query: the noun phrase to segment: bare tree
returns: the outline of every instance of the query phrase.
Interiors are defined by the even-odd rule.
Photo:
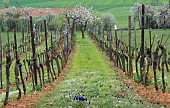
[[[3,10],[0,14],[0,27],[1,31],[5,31],[5,12]]]
[[[51,21],[51,17],[54,13],[51,8],[46,8],[45,14],[46,14],[48,21],[49,24]]]
[[[113,17],[115,16],[110,13],[104,13],[102,16],[102,20],[104,21],[102,21],[104,25],[104,30],[108,30],[107,31],[109,30],[109,26],[111,25],[115,25],[116,21],[115,17]]]
[[[2,82],[2,37],[0,33],[0,89],[4,88],[3,87]]]
[[[163,6],[159,7],[158,6],[155,10],[154,8],[154,14],[153,18],[156,22],[156,25],[158,25],[158,27],[161,27],[165,29],[168,27],[170,27],[170,10],[169,6],[170,8],[170,3],[169,2],[165,2]]]
[[[137,20],[139,22],[139,26],[141,29],[141,13],[142,9],[141,11],[142,7],[142,4],[140,3],[134,3],[134,4],[130,9],[130,13],[136,18],[133,20]],[[150,22],[151,18],[149,18],[153,16],[153,7],[150,5],[145,5],[145,18],[146,16],[145,24],[146,22],[145,28],[148,28],[149,24],[149,20]]]
[[[140,3],[134,3],[134,4],[130,9],[130,13],[135,16],[137,21],[139,21],[139,27],[141,27],[141,8],[142,4]]]
[[[25,27],[26,27],[27,32],[29,32],[29,16],[30,16],[33,10],[33,8],[29,7],[22,8],[22,10],[21,10],[21,18],[23,20],[22,27],[23,28],[23,31]],[[24,27],[24,26],[26,26]]]
[[[22,17],[27,17],[25,18],[29,17],[33,10],[33,8],[29,7],[24,7],[26,8],[22,8],[21,13],[22,11],[21,15],[22,13]]]
[[[88,21],[93,19],[91,12],[92,8],[88,8],[80,6],[77,6],[75,11],[75,15],[79,16],[78,17],[77,22],[80,28],[80,30],[82,34],[82,38],[84,38],[84,33],[86,29],[87,25],[87,23]]]
[[[5,20],[5,21],[7,25],[10,30],[13,29],[13,24],[14,20],[18,20],[21,15],[21,12],[18,10],[17,9],[15,6],[11,6],[13,7],[6,8],[4,11],[4,15],[6,19]]]

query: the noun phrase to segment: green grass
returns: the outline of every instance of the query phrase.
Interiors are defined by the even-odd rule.
[[[32,3],[37,3],[46,2],[48,0],[31,0],[27,1],[23,0],[9,0],[11,6],[21,7],[19,6],[24,5],[26,5]],[[0,3],[2,3],[3,0],[0,0]],[[2,5],[3,4],[1,4],[1,5]]]
[[[79,34],[76,40],[76,49],[71,62],[71,67],[69,71],[66,75],[63,81],[59,82],[59,83],[54,85],[55,89],[51,92],[42,96],[40,101],[36,104],[33,106],[36,108],[54,107],[52,108],[61,107],[72,107],[76,108],[93,107],[105,108],[122,107],[143,107],[141,108],[148,107],[161,107],[150,103],[143,99],[131,90],[134,88],[123,83],[124,77],[121,79],[117,76],[113,69],[110,67],[108,62],[105,57],[101,52],[97,50],[94,44],[87,36],[85,39],[82,39]],[[75,96],[82,96],[83,98],[87,98],[87,101],[83,101],[75,100]],[[121,93],[123,96],[118,97]]]
[[[15,5],[17,7],[60,7],[58,8],[67,7],[73,7],[73,6],[81,4],[82,6],[93,7],[93,10],[103,12],[103,13],[108,12],[112,13],[116,18],[118,23],[118,27],[127,27],[127,22],[128,16],[131,14],[129,13],[130,7],[134,4],[132,3],[139,2],[149,4],[153,4],[153,0],[97,0],[99,1],[93,0],[82,0],[84,1],[76,0],[57,0],[31,0],[27,1],[23,0],[10,0],[11,5]],[[163,3],[164,2],[169,0],[159,0],[159,2],[155,5],[162,5]],[[2,0],[0,0],[1,3]]]
[[[151,35],[152,33],[152,40],[154,35],[155,35],[155,37],[152,49],[153,53],[156,50],[157,44],[159,40],[160,40],[162,35],[165,34],[164,39],[163,37],[162,43],[165,43],[166,42],[165,46],[167,53],[167,58],[170,57],[170,55],[168,55],[168,52],[170,52],[170,42],[169,40],[167,41],[168,36],[170,36],[170,32],[169,29],[164,30],[160,29],[153,29]],[[121,37],[121,31],[117,31],[118,37],[118,39],[124,42],[128,47],[129,43],[128,32],[127,30],[123,30],[122,35]],[[166,86],[166,91],[169,92],[170,92],[170,84],[169,86],[170,82],[170,76],[169,71],[168,73],[165,67],[165,81],[167,85]],[[145,41],[147,48],[150,48],[149,31],[148,29],[145,29]],[[140,46],[141,38],[141,30],[137,30],[137,35],[136,33],[137,37],[136,39],[137,41],[137,48],[141,47]],[[157,71],[157,74],[158,84],[161,89],[162,83],[162,73],[161,71]],[[135,39],[134,32],[132,29],[131,34],[131,43],[132,41],[131,45],[133,46],[134,49],[135,45]],[[154,88],[154,79],[152,79],[154,78],[150,79],[150,86],[153,86]],[[149,72],[151,72],[151,75],[154,76],[153,72],[153,68],[151,67],[150,66]],[[135,64],[135,59],[132,60],[133,64],[133,68],[134,70],[136,69]],[[138,62],[138,69],[140,68],[139,64],[140,60]],[[107,39],[107,38],[105,35],[105,43]],[[158,53],[160,55],[161,53],[161,49]],[[100,40],[102,40],[102,37],[100,37]],[[160,61],[160,65],[161,67],[161,63]],[[169,64],[169,68],[170,70],[170,66]],[[114,49],[116,48],[114,47],[113,47]],[[113,33],[114,35],[114,30]],[[161,60],[162,62],[162,57]]]
[[[165,45],[167,49],[167,52],[170,51],[170,37],[169,40],[166,42],[167,38],[169,37],[167,36],[170,36],[170,29],[163,30],[161,29],[153,29],[151,33],[152,35],[152,40],[155,34],[154,44],[153,42],[153,49],[151,50],[155,51],[155,48],[156,50],[158,39],[159,41],[164,33],[165,35],[162,42],[163,43],[165,42],[167,43]],[[124,42],[125,42],[127,46],[129,44],[128,31],[123,31],[122,33],[122,37],[121,35],[121,31],[118,31],[118,39],[119,39]],[[147,29],[145,29],[145,39],[147,48],[151,47],[150,46],[149,34],[149,30]],[[139,48],[141,41],[141,30],[137,30],[136,34],[137,46]],[[133,29],[131,32],[131,43],[132,41],[131,45],[134,47],[135,47],[135,37]]]
[[[15,82],[15,78],[14,80],[15,76],[14,77],[15,73],[14,75],[14,69],[16,62],[15,60],[14,60],[11,65],[10,70],[11,74],[10,72],[10,78],[11,84],[14,84]],[[23,65],[23,61],[25,58],[25,61],[27,57],[27,59],[31,59],[32,55],[32,52],[30,51],[24,54],[20,55],[20,60]],[[36,48],[36,53],[39,54],[42,52],[44,52],[45,48],[45,40],[41,45]],[[3,78],[2,76],[3,84],[4,86],[6,83],[6,77],[5,73],[6,69],[5,64],[3,64],[2,69],[3,74],[2,72],[3,76],[2,74]],[[25,78],[27,74],[26,73],[25,66],[22,66],[22,69],[24,78]],[[3,62],[6,63],[6,57],[3,57]],[[54,62],[54,68],[57,69],[57,67]],[[48,38],[48,43],[50,43],[50,38]],[[28,68],[27,63],[26,61],[26,66],[28,70]],[[44,71],[46,72],[46,67]],[[11,53],[14,54],[14,53],[15,52]],[[38,62],[37,63],[38,65]]]
[[[93,7],[93,10],[103,12],[101,13],[109,12],[114,15],[115,15],[116,19],[117,19],[118,27],[127,27],[127,23],[128,17],[130,14],[129,12],[130,8],[133,4],[133,3],[138,2],[149,4],[152,4],[152,0],[97,0],[99,1],[93,0],[85,0],[81,1],[77,0],[71,1],[73,0],[61,0],[63,1],[57,0],[53,0],[49,1],[43,2],[32,3],[25,5],[22,6],[40,7],[73,7],[73,6],[81,4],[82,6]],[[159,0],[159,3],[156,5],[162,5],[163,1],[164,2],[169,0]]]
[[[2,37],[2,45],[8,44],[8,42],[7,39],[8,41],[7,32],[0,32],[0,33]],[[13,32],[9,32],[9,42],[14,42],[14,33]],[[17,40],[21,40],[22,38],[22,33],[20,32],[18,32],[16,33],[17,37],[16,35]],[[26,35],[26,34],[25,33],[25,35]]]
[[[26,2],[23,0],[14,0],[18,2],[18,4],[23,7],[24,6],[42,7],[66,7],[64,6],[70,7],[80,4],[84,6],[88,6],[101,7],[122,7],[131,6],[134,2],[138,2],[150,4],[153,4],[153,1],[151,0],[146,1],[146,0],[119,0],[120,1],[114,0],[98,0],[100,1],[92,0],[85,0],[81,1],[77,0],[71,1],[73,0],[61,0],[63,1],[57,0],[37,0],[35,1],[31,0]],[[159,3],[157,4],[160,4],[166,1],[169,1],[167,0],[159,0]],[[15,1],[11,0],[11,3],[15,3],[13,2]],[[15,4],[14,4],[14,5],[19,6]]]

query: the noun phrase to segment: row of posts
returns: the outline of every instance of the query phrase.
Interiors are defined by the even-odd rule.
[[[64,69],[66,62],[67,64],[68,57],[72,49],[71,43],[72,44],[74,45],[75,44],[71,41],[75,40],[75,36],[70,36],[69,28],[65,25],[62,25],[62,31],[60,32],[60,36],[58,40],[53,41],[52,31],[51,34],[51,47],[48,46],[48,37],[49,35],[47,31],[46,20],[44,20],[45,38],[45,48],[44,52],[36,52],[36,45],[35,38],[36,38],[34,30],[33,32],[33,27],[32,18],[30,15],[30,25],[31,41],[30,39],[32,50],[32,56],[31,58],[27,58],[23,60],[23,64],[22,65],[21,59],[18,53],[17,41],[16,34],[16,29],[15,22],[13,23],[14,31],[14,50],[16,63],[14,68],[15,76],[16,87],[19,92],[17,100],[21,98],[21,94],[20,83],[19,81],[21,80],[21,83],[23,87],[24,94],[26,94],[26,87],[23,76],[22,68],[25,68],[26,72],[27,70],[27,74],[26,81],[29,77],[33,79],[32,80],[33,89],[35,92],[38,88],[42,88],[45,82],[44,80],[45,78],[44,79],[45,70],[44,72],[45,67],[43,66],[46,66],[47,70],[47,77],[49,82],[51,82],[51,78],[53,80],[57,78],[57,74],[55,72],[53,60],[54,62],[55,60],[58,73],[58,77],[63,67]],[[5,98],[4,105],[7,105],[8,103],[9,96],[10,80],[10,68],[13,61],[11,57],[11,53],[9,49],[6,52],[6,82],[7,80],[6,87],[6,94]],[[1,88],[3,88],[2,83],[2,42],[0,45],[0,72]],[[1,35],[0,37],[0,43],[2,40]],[[38,85],[38,79],[40,83]]]
[[[167,62],[166,49],[164,46],[167,41],[163,43],[162,45],[163,35],[160,42],[158,42],[158,46],[154,53],[153,51],[152,53],[152,48],[154,41],[154,36],[152,42],[151,30],[149,30],[150,46],[148,49],[146,45],[145,47],[145,40],[144,35],[145,31],[144,27],[145,17],[145,5],[142,5],[142,16],[141,23],[142,21],[141,33],[141,37],[140,48],[137,48],[136,41],[135,42],[135,47],[133,48],[131,44],[131,16],[128,17],[128,43],[129,43],[128,46],[123,42],[119,41],[117,37],[118,33],[116,32],[119,30],[115,25],[115,37],[113,41],[112,32],[112,25],[110,25],[106,31],[106,34],[104,28],[103,30],[100,21],[97,28],[95,25],[89,25],[89,35],[95,40],[96,40],[99,45],[103,50],[104,52],[104,49],[109,56],[111,58],[109,59],[114,61],[114,66],[120,68],[125,72],[127,76],[132,77],[133,77],[133,74],[136,73],[138,78],[140,79],[143,85],[147,86],[149,85],[148,78],[149,77],[153,78],[152,77],[150,74],[149,69],[153,67],[154,75],[154,79],[155,89],[158,90],[157,77],[156,72],[157,66],[159,66],[161,60],[160,60],[162,57],[162,63],[161,67],[162,75],[162,89],[163,93],[165,92],[166,88],[165,78],[164,71],[164,66],[166,66],[167,71],[169,71],[168,67],[168,63],[169,63],[170,66],[170,62],[168,62]],[[135,59],[135,68],[137,69],[133,69],[133,59]],[[94,30],[96,30],[94,29],[98,28],[98,34],[96,34]],[[138,70],[138,62],[140,65],[140,70]],[[136,26],[134,30],[135,32],[135,38],[136,36]],[[161,51],[160,57],[159,54],[159,48]],[[167,40],[170,38],[168,36],[168,38]],[[138,71],[140,71],[140,75],[139,73]],[[169,61],[170,59],[170,58],[168,59]],[[101,37],[102,34],[102,39]],[[115,50],[114,48],[115,45]],[[145,60],[146,58],[146,62]],[[140,63],[139,61],[140,59]]]

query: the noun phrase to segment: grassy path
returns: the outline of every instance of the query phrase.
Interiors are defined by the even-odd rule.
[[[121,107],[160,107],[146,101],[132,91],[133,88],[129,85],[124,84],[122,79],[119,78],[114,71],[109,65],[108,61],[106,60],[104,55],[99,51],[96,48],[94,44],[89,38],[82,39],[81,37],[77,37],[76,49],[71,62],[71,68],[65,77],[64,80],[59,83],[55,85],[55,89],[49,94],[45,94],[43,95],[41,100],[35,105],[35,108],[50,107],[56,108],[61,107],[68,107],[70,108],[75,107],[79,108],[86,107],[110,108]]]

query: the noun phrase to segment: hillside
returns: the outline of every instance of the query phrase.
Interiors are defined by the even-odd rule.
[[[82,6],[93,7],[94,12],[95,11],[105,12],[109,12],[113,14],[114,14],[117,20],[117,25],[118,23],[119,27],[127,27],[127,21],[129,14],[130,7],[134,4],[132,3],[139,2],[149,4],[155,4],[154,1],[156,0],[97,0],[99,1],[93,0],[82,0],[84,1],[76,0],[57,0],[27,0],[29,1],[23,0],[10,0],[10,5],[13,5],[17,7],[51,7],[63,8],[64,7],[72,7],[79,4],[84,5]],[[159,0],[159,3],[156,3],[156,5],[160,5],[169,0]],[[1,4],[2,2],[2,0],[0,0]],[[2,7],[2,4],[1,5]]]
[[[15,6],[18,7],[32,6],[33,7],[60,7],[71,6],[71,7],[76,5],[79,4],[87,6],[94,6],[96,9],[96,7],[100,9],[108,8],[111,7],[109,8],[116,7],[127,7],[131,5],[135,2],[138,2],[150,4],[154,4],[154,1],[156,0],[97,0],[99,1],[93,0],[82,0],[84,1],[76,0],[61,0],[63,1],[59,0],[27,0],[29,1],[23,0],[10,0],[10,4]],[[169,1],[167,0],[159,0],[159,3],[156,4],[160,4],[166,1]],[[2,0],[0,0],[0,1],[2,4]]]

